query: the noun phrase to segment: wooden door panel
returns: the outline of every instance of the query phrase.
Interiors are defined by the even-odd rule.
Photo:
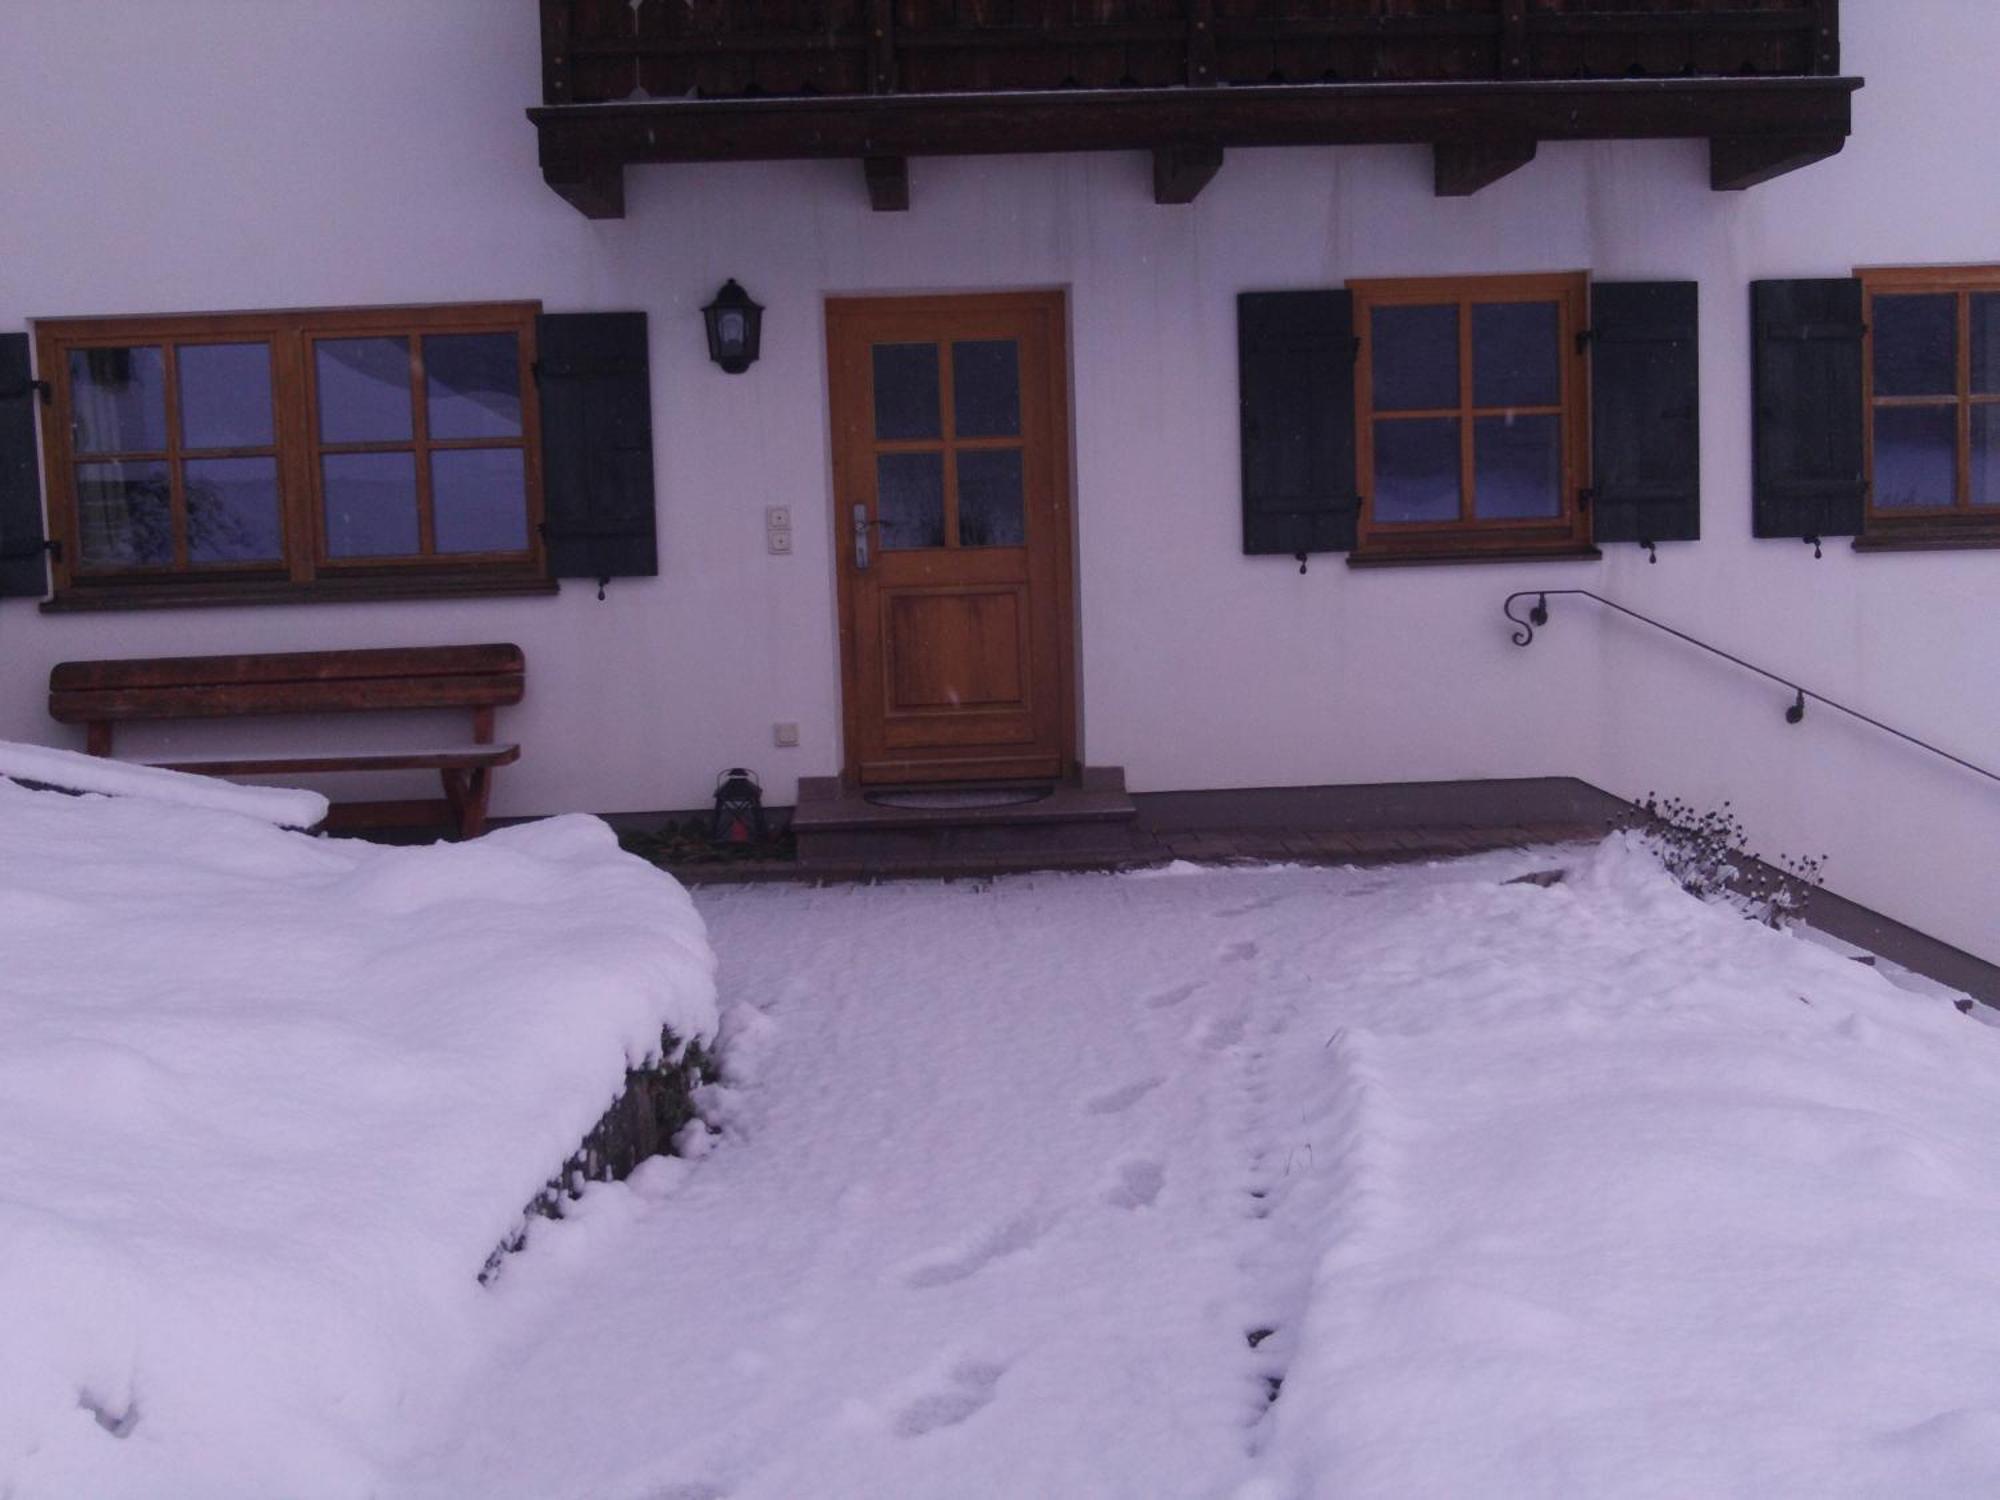
[[[1071,705],[1068,420],[1060,293],[833,301],[828,304],[829,391],[832,414],[848,777],[860,782],[1054,776],[1074,763],[1074,713]]]

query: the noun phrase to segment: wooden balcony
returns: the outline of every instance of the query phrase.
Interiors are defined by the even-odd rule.
[[[1839,75],[1838,0],[639,0],[542,0],[544,105],[533,110],[547,182],[591,218],[623,214],[623,167],[637,162],[855,158],[877,209],[907,208],[909,156],[1125,149],[1151,152],[1156,201],[1188,203],[1213,176],[1230,146],[1420,143],[1434,147],[1436,192],[1468,195],[1528,162],[1542,140],[1692,138],[1710,141],[1712,186],[1741,190],[1839,151],[1851,128],[1851,96],[1861,80]]]

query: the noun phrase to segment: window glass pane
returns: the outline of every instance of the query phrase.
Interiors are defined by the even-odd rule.
[[[876,438],[887,441],[935,438],[941,436],[941,413],[938,350],[934,344],[879,344],[872,348]]]
[[[959,507],[959,545],[966,547],[1021,546],[1024,542],[1023,455],[1020,449],[960,451],[957,456]]]
[[[1550,302],[1475,304],[1472,310],[1474,404],[1481,407],[1556,406],[1560,401],[1559,321],[1557,304]]]
[[[323,495],[328,553],[335,558],[413,555],[419,551],[419,536],[415,458],[411,452],[324,455],[323,460]]]
[[[1978,293],[1970,296],[1971,390],[1980,394],[2000,394],[2000,293]]]
[[[211,345],[181,345],[176,352],[180,389],[180,413],[183,445],[190,448],[242,448],[270,446],[274,440],[270,348],[265,342]]]
[[[877,535],[882,550],[941,547],[945,545],[943,463],[941,452],[878,454]]]
[[[521,436],[518,338],[514,333],[500,333],[425,336],[423,345],[428,403],[429,436],[438,440]]]
[[[158,346],[72,350],[68,356],[75,450],[80,453],[163,452],[167,446],[163,352]]]
[[[1011,340],[963,341],[952,344],[955,430],[958,437],[990,437],[1013,436],[1020,434],[1020,400],[1017,344]]]
[[[1378,421],[1374,426],[1375,468],[1374,519],[1386,523],[1456,521],[1460,511],[1460,424],[1456,418]]]
[[[434,451],[431,456],[436,549],[439,553],[524,552],[528,547],[524,461],[521,449],[502,449],[459,449]]]
[[[189,559],[192,563],[274,561],[282,557],[279,515],[277,463],[272,457],[188,459],[184,471]]]
[[[173,561],[170,482],[168,467],[164,462],[85,463],[77,466],[76,485],[82,561],[88,565],[164,565]]]
[[[1971,407],[1971,456],[1970,499],[1974,506],[2000,506],[2000,404],[1976,404]]]
[[[1873,498],[1876,508],[1943,507],[1954,505],[1955,489],[1957,406],[1878,407],[1875,412]]]
[[[352,339],[322,339],[315,342],[317,394],[321,440],[328,443],[406,441],[412,436],[411,363],[408,339],[400,336]]]
[[[1556,517],[1561,514],[1561,421],[1556,414],[1476,418],[1474,430],[1475,458],[1474,500],[1476,518],[1488,520]]]
[[[1391,306],[1373,308],[1371,319],[1373,404],[1378,411],[1431,410],[1457,407],[1460,401],[1458,308],[1454,305],[1409,307]]]
[[[1952,294],[1882,295],[1873,298],[1872,313],[1874,391],[1879,396],[1955,394],[1957,390],[1956,296]]]

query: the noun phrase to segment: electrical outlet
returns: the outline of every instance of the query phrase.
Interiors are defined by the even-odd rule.
[[[767,533],[767,548],[769,553],[777,555],[789,555],[792,551],[792,536],[789,530],[770,529]]]
[[[766,517],[767,529],[790,529],[792,524],[790,507],[783,505],[766,506]]]
[[[795,723],[781,722],[774,724],[774,744],[781,748],[796,748],[799,744],[799,726]]]

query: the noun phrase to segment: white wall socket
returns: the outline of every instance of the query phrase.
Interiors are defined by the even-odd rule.
[[[781,555],[790,554],[792,550],[792,536],[789,530],[772,529],[767,532],[767,548],[770,553]]]
[[[795,723],[781,722],[773,724],[774,744],[781,748],[793,748],[799,746],[799,726]]]
[[[767,529],[790,529],[792,523],[790,507],[783,505],[766,506],[766,517]]]

